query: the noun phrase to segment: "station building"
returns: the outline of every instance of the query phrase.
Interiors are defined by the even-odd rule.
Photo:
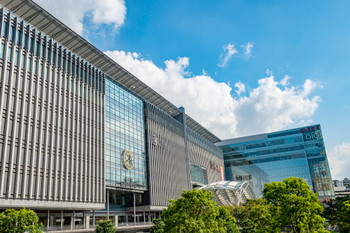
[[[311,188],[313,192],[317,194],[320,199],[333,198],[334,192],[332,180],[320,125],[314,125],[305,127],[275,132],[225,140],[215,144],[223,149],[225,166],[225,179],[235,181],[243,181],[250,182],[253,188],[255,193],[258,197],[262,195],[262,191],[265,183],[270,183],[274,181],[280,181],[291,176],[303,178]]]
[[[106,216],[119,225],[132,223],[139,224],[150,222],[152,218],[159,217],[161,212],[168,204],[168,199],[180,197],[182,191],[224,180],[224,166],[222,150],[213,144],[221,140],[185,113],[184,109],[175,106],[92,45],[31,0],[1,0],[0,45],[0,210],[25,207],[35,210],[48,230],[70,230],[78,228],[90,228],[99,220]]]

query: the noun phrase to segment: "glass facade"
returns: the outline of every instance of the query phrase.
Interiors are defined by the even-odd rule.
[[[105,88],[105,158],[106,180],[106,185],[136,189],[147,190],[147,185],[146,159],[145,144],[145,135],[143,109],[143,101],[122,88],[111,79],[107,78]]]
[[[232,144],[226,144],[223,141],[220,145],[224,152],[225,170],[227,180],[238,181],[249,181],[252,185],[257,196],[261,196],[264,183],[269,183],[275,181],[282,181],[283,179],[291,176],[303,178],[309,185],[313,191],[317,193],[320,198],[330,197],[334,196],[333,186],[321,130],[319,125],[308,127],[255,136],[247,137],[246,140],[242,140],[238,143],[232,143],[235,140],[227,140]]]
[[[191,164],[191,181],[197,183],[204,184],[204,185],[208,184],[208,180],[207,171],[206,169],[202,168],[201,167],[194,164]]]

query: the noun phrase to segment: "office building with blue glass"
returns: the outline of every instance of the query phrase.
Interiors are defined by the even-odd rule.
[[[224,140],[216,144],[222,149],[224,154],[225,170],[226,179],[234,181],[249,181],[253,187],[257,196],[261,196],[264,185],[264,183],[269,183],[275,181],[280,181],[291,176],[303,178],[315,193],[317,193],[320,199],[334,197],[334,191],[324,143],[320,125],[313,125],[305,127],[277,132]]]
[[[182,191],[217,181],[223,180],[223,157],[222,150],[213,144],[221,140],[185,113],[184,109],[175,106],[43,9],[31,0],[2,0],[0,14],[0,211],[9,208],[30,208],[36,211],[47,230],[71,230],[77,228],[88,228],[95,224],[97,220],[107,216],[117,224],[143,224],[160,215],[161,211],[168,205],[168,200],[178,198]]]

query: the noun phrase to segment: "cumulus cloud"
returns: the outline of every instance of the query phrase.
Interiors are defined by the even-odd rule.
[[[344,142],[334,146],[327,154],[333,179],[343,180],[345,178],[350,178],[349,174],[350,160],[350,142]]]
[[[188,114],[219,137],[223,139],[284,129],[284,128],[297,126],[312,122],[311,118],[321,101],[320,97],[311,95],[313,89],[321,87],[316,82],[307,79],[302,86],[283,86],[271,75],[261,78],[258,82],[256,88],[250,88],[249,92],[245,92],[245,84],[239,81],[234,84],[235,90],[238,95],[236,98],[231,94],[232,89],[228,84],[216,81],[204,72],[200,75],[192,75],[187,70],[189,63],[189,59],[185,57],[178,58],[177,60],[169,60],[165,61],[165,68],[157,67],[152,61],[143,59],[140,54],[121,51],[108,51],[105,53],[159,93],[177,106],[184,106]]]
[[[234,44],[233,44],[230,43],[224,46],[223,47],[223,52],[220,56],[220,61],[218,65],[218,66],[223,67],[225,67],[233,55],[238,53],[238,51],[236,49]]]
[[[279,84],[283,86],[286,86],[290,84],[289,80],[290,80],[291,77],[287,75],[285,75],[285,77],[281,80],[280,80]]]
[[[255,45],[251,42],[246,42],[248,43],[242,45],[240,46],[244,49],[244,53],[243,51],[245,57],[249,58],[252,54],[252,50],[254,46]]]
[[[91,18],[92,22],[96,24],[109,24],[113,25],[116,30],[123,25],[125,20],[126,14],[126,8],[124,0],[101,0],[97,1],[93,0],[59,0],[61,1],[53,0],[33,0],[38,4],[44,8],[50,13],[56,17],[76,32],[81,35],[83,34],[83,20],[85,16]]]
[[[236,95],[242,95],[240,94],[245,92],[245,85],[240,81],[236,83],[235,83],[234,87],[238,88],[234,91],[238,94]]]

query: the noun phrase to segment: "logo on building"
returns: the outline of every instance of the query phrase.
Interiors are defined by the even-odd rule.
[[[133,153],[129,150],[124,150],[122,154],[123,163],[124,167],[128,170],[132,169],[134,165],[134,157]]]
[[[220,165],[215,163],[211,161],[209,161],[210,165],[210,169],[215,170],[218,172],[221,172],[221,166]]]
[[[154,134],[152,136],[152,145],[163,148],[165,148],[166,144],[166,140],[163,138],[159,137]]]

